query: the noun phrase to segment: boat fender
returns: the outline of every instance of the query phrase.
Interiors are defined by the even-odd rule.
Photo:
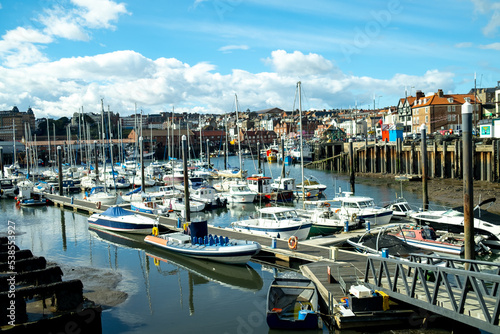
[[[100,202],[96,202],[96,208],[99,209],[101,208],[101,202],[99,201]]]
[[[123,192],[121,190],[119,194],[121,197],[123,194]]]
[[[154,262],[155,266],[159,266],[160,264],[160,260],[158,258],[154,258]]]
[[[310,197],[311,195],[310,191],[309,193],[308,191],[306,194],[307,197]]]
[[[288,245],[291,250],[296,250],[297,248],[298,242],[298,238],[295,236],[291,236],[288,240]]]
[[[157,235],[158,237],[159,231],[158,226],[157,228],[156,226],[152,228],[152,235],[156,237]]]
[[[322,205],[325,207],[330,207],[330,203],[326,202]]]
[[[341,210],[339,209],[337,209],[336,208],[335,213],[337,213]]]

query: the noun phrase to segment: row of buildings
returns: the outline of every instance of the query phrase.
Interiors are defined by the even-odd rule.
[[[476,128],[481,124],[491,122],[494,118],[499,117],[500,80],[496,87],[489,88],[473,89],[466,94],[445,94],[441,89],[429,95],[417,90],[414,96],[407,96],[400,98],[396,106],[375,110],[312,110],[304,112],[302,122],[304,139],[344,140],[351,137],[360,137],[380,136],[383,127],[397,127],[403,131],[403,137],[418,132],[422,124],[426,125],[429,133],[446,130],[461,131],[461,107],[466,101],[473,105],[473,121]],[[197,137],[201,128],[201,136],[212,141],[221,141],[227,132],[231,140],[241,140],[250,146],[259,142],[266,145],[283,136],[293,138],[299,136],[298,121],[298,111],[286,111],[279,108],[273,108],[264,110],[240,112],[237,116],[235,112],[224,115],[202,115],[186,113],[164,112],[153,114],[134,114],[122,117],[113,111],[104,111],[104,119],[111,122],[114,134],[112,138],[120,138],[122,133],[131,138],[136,138],[141,134],[139,129],[142,124],[142,134],[144,138],[152,137],[157,143],[166,140],[167,133],[174,134],[180,130],[191,130],[190,134]],[[33,111],[30,107],[26,112],[21,112],[16,106],[12,110],[0,111],[0,141],[23,141],[27,136],[26,131],[36,132],[39,124],[43,120],[45,125],[47,120],[36,119]],[[80,132],[74,129],[81,125],[82,113],[75,113],[70,120],[71,132],[74,137]],[[88,122],[100,123],[103,116],[101,113],[87,113]],[[239,137],[236,129],[240,130]],[[237,119],[239,127],[236,126]]]

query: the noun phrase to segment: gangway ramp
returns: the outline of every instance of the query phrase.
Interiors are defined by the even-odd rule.
[[[419,256],[413,255],[409,261],[373,256],[368,257],[366,265],[364,283],[372,289],[385,292],[391,297],[444,316],[491,333],[500,333],[499,321],[500,307],[500,296],[499,292],[500,280],[500,264],[490,262],[469,260],[454,258],[439,258],[428,256]]]

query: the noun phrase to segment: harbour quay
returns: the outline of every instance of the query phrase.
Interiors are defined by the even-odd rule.
[[[422,140],[407,139],[403,140],[399,138],[392,141],[370,141],[366,140],[349,143],[345,142],[315,143],[313,147],[314,161],[306,163],[304,167],[344,173],[349,173],[350,160],[349,145],[353,147],[352,153],[355,173],[370,173],[384,175],[405,175],[410,179],[418,179],[422,174],[422,154],[426,155],[427,159],[428,177],[440,179],[452,179],[463,178],[463,142],[460,136],[444,136],[440,135],[426,141],[426,146],[422,147]],[[472,167],[474,180],[492,182],[500,182],[500,140],[495,138],[476,138],[472,144]]]

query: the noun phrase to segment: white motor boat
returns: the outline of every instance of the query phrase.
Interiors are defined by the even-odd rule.
[[[157,220],[129,211],[119,207],[111,207],[101,213],[95,213],[88,218],[89,226],[94,228],[115,231],[142,234],[147,234],[151,233],[153,227],[158,226]]]
[[[256,193],[250,190],[246,183],[235,183],[229,185],[229,191],[223,195],[229,203],[253,203],[256,197]]]
[[[256,218],[252,218],[245,220],[236,221],[231,224],[235,230],[241,232],[261,235],[283,239],[288,239],[294,236],[298,238],[298,240],[305,240],[308,236],[312,225],[312,221],[299,217],[295,209],[294,208],[280,207],[265,207],[258,210],[259,216]]]
[[[347,224],[347,230],[359,228],[363,222],[362,220],[349,214],[345,208],[333,208],[329,202],[330,201],[304,201],[304,209],[296,209],[300,217],[306,218],[311,220],[313,224],[310,231],[310,236],[321,235],[330,235],[345,230]]]
[[[428,225],[437,230],[445,230],[454,233],[464,233],[464,206],[446,210],[428,211],[422,211],[411,214],[409,217],[421,225]],[[485,210],[480,207],[487,204],[492,205],[496,200],[496,198],[490,198],[480,203],[475,207],[473,212],[474,216],[474,220],[473,224],[475,234],[487,237],[481,243],[493,248],[500,248],[500,216],[487,211],[488,206]]]
[[[115,205],[117,200],[117,194],[113,194],[109,192],[106,192],[105,188],[102,186],[97,186],[92,188],[90,194],[86,195],[83,199],[96,203],[99,209],[101,205]]]
[[[184,211],[185,209],[185,202],[184,198],[164,198],[162,202],[159,206],[161,208],[166,212],[168,212],[172,210],[175,211]],[[205,203],[192,200],[190,200],[189,203],[190,212],[196,212],[203,211],[205,208]]]
[[[373,198],[365,196],[354,196],[352,192],[343,192],[333,199],[334,202],[340,202],[340,207],[346,210],[349,215],[368,221],[373,225],[384,225],[389,223],[393,215],[393,210],[381,207],[375,205]]]

